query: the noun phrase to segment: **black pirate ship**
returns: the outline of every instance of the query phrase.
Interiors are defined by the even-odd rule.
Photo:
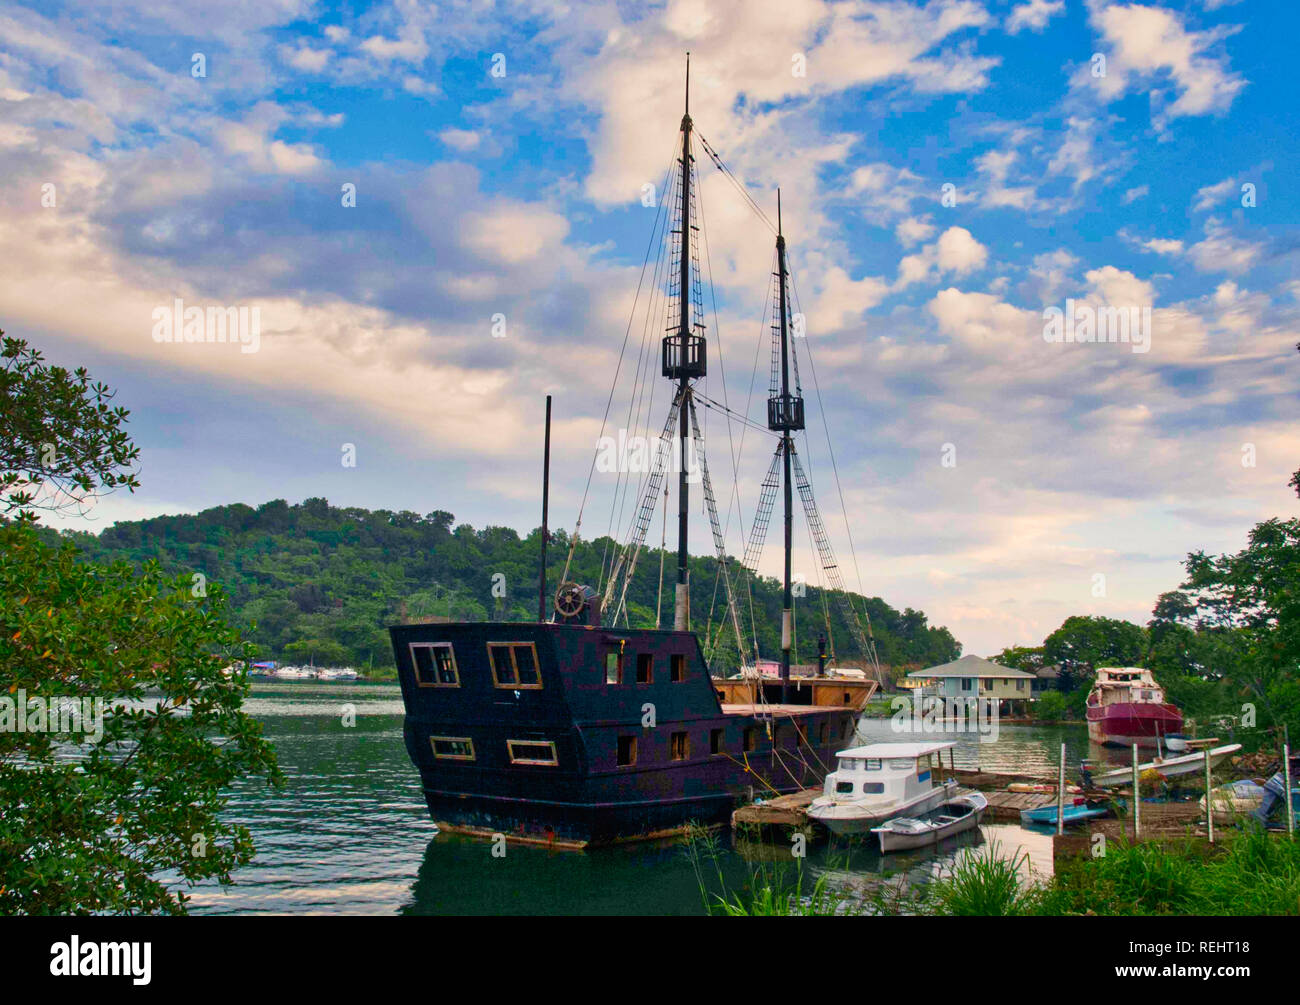
[[[669,323],[658,354],[661,373],[676,389],[659,441],[676,463],[655,462],[639,487],[639,506],[602,591],[562,581],[551,606],[546,603],[546,488],[544,492],[540,614],[537,622],[412,624],[390,628],[405,705],[405,743],[419,775],[431,815],[441,830],[576,848],[673,835],[689,825],[724,822],[740,800],[815,786],[852,736],[857,713],[878,684],[879,670],[868,621],[865,632],[839,573],[792,435],[805,427],[804,405],[791,333],[790,286],[778,199],[772,330],[772,372],[766,428],[778,440],[741,563],[729,572],[696,411],[697,383],[708,371],[697,241],[696,179],[687,64],[686,106],[669,197],[663,286]],[[812,675],[792,676],[793,588],[791,567],[793,494],[797,487],[830,589],[873,677],[826,674],[823,655]],[[692,465],[702,468],[703,491],[726,589],[730,625],[745,668],[733,679],[714,678],[699,637],[692,631],[687,543]],[[672,467],[678,472],[678,542],[672,630],[631,626],[625,599],[658,499],[667,496],[664,481]],[[779,486],[784,490],[784,590],[779,677],[763,675],[756,644],[746,643],[738,594],[755,571]],[[699,141],[715,165],[730,174],[702,136]],[[549,397],[545,468],[549,468]]]

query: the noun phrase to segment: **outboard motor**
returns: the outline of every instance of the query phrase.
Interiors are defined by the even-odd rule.
[[[1252,814],[1259,823],[1267,825],[1272,815],[1278,807],[1285,809],[1287,798],[1293,798],[1291,794],[1286,792],[1284,772],[1280,770],[1263,785],[1264,791],[1260,807]],[[1292,786],[1296,786],[1300,763],[1300,756],[1293,756],[1290,760],[1290,774]]]
[[[570,582],[560,584],[555,597],[554,605],[557,623],[595,627],[601,627],[602,600],[591,587]]]

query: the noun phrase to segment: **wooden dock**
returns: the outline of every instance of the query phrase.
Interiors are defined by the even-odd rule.
[[[821,829],[807,815],[808,805],[822,792],[818,787],[765,800],[735,809],[731,819],[733,829],[762,831],[766,829],[789,830]],[[1056,796],[1044,793],[1023,793],[996,790],[985,792],[989,805],[984,818],[991,822],[1020,822],[1020,811],[1053,804]],[[958,794],[971,791],[970,786],[958,789]]]
[[[989,804],[984,819],[991,822],[1008,823],[1019,823],[1021,819],[1021,811],[1029,809],[1034,809],[1056,804],[1056,796],[1045,793],[1022,793],[997,790],[984,792]],[[1070,803],[1074,802],[1071,796]]]
[[[733,812],[731,820],[733,829],[749,829],[780,828],[801,829],[813,825],[807,814],[807,808],[814,798],[821,794],[821,788],[811,788],[794,793],[768,799],[738,808]]]

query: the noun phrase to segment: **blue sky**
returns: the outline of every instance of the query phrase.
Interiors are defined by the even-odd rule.
[[[680,122],[683,51],[691,49],[695,125],[771,214],[780,184],[792,262],[848,505],[863,590],[947,624],[972,653],[1037,642],[1071,613],[1146,618],[1156,594],[1177,585],[1187,551],[1238,549],[1254,521],[1296,511],[1285,481],[1296,467],[1297,213],[1296,6],[1239,2],[1112,3],[1071,0],[619,4],[88,1],[0,5],[0,326],[118,387],[142,453],[142,492],[103,500],[91,524],[225,503],[323,495],[338,504],[450,512],[475,525],[535,526],[542,395],[557,395],[552,519],[572,530],[653,218],[641,188],[663,178]],[[707,394],[744,401],[767,289],[771,236],[702,156],[702,194],[719,309],[709,329],[728,371],[713,370]],[[150,312],[180,296],[190,305],[258,305],[264,322],[260,349],[154,342]],[[1044,342],[1043,310],[1067,302],[1152,308],[1151,348]],[[805,451],[846,567],[847,540],[816,415]],[[750,512],[768,446],[749,441],[741,459],[740,508]],[[613,483],[595,480],[583,533],[606,532]],[[717,416],[710,418],[715,478],[730,474]],[[795,561],[815,583],[816,565],[804,547]],[[357,467],[340,465],[343,444],[356,446]],[[491,337],[494,314],[507,318],[507,337]],[[356,206],[342,206],[343,185],[356,185]],[[691,548],[710,547],[703,520]]]

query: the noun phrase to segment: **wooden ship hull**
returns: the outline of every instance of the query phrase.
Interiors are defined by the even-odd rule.
[[[857,712],[845,706],[722,704],[707,671],[696,637],[691,633],[529,622],[407,625],[390,628],[406,710],[404,738],[433,818],[441,830],[575,849],[680,834],[688,825],[724,823],[738,803],[755,796],[792,792],[819,783],[837,750],[852,737]]]

